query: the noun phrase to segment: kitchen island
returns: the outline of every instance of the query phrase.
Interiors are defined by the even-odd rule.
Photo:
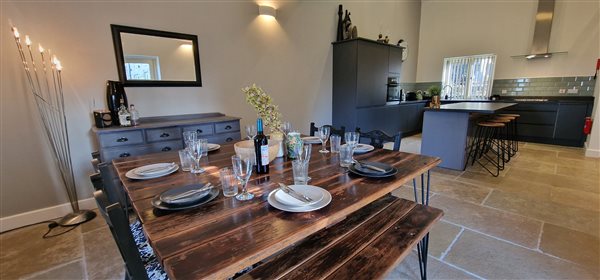
[[[493,114],[506,108],[516,105],[516,103],[464,102],[442,105],[440,109],[426,108],[424,115],[422,137],[421,154],[431,156],[440,157],[442,160],[440,167],[458,170],[464,170],[465,167],[466,153],[470,131],[470,117],[472,113],[485,114]]]

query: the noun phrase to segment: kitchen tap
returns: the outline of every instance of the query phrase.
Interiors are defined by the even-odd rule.
[[[452,93],[453,89],[452,86],[448,85],[445,85],[442,90],[446,93],[445,95],[445,99],[448,100],[449,98],[448,99],[448,94],[445,89],[447,88],[445,87],[450,87],[450,99],[452,99]]]

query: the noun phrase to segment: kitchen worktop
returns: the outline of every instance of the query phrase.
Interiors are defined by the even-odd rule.
[[[441,105],[440,109],[430,108],[426,108],[425,111],[441,111],[464,112],[473,113],[492,114],[499,110],[516,105],[518,103],[494,102],[460,102],[456,103]]]

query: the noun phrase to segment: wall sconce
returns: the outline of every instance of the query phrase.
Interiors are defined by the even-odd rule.
[[[274,7],[263,5],[259,5],[259,15],[266,16],[268,16],[274,18],[276,17],[276,10]]]

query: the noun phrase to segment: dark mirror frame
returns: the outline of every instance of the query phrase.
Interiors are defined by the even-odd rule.
[[[111,28],[119,78],[124,86],[133,87],[202,87],[199,52],[198,45],[198,37],[194,35],[172,32],[133,27],[111,24]],[[165,80],[154,81],[127,80],[125,69],[124,57],[121,38],[121,33],[129,33],[133,34],[146,35],[178,39],[191,40],[193,44],[193,52],[195,68],[196,80],[194,81],[163,81]]]

